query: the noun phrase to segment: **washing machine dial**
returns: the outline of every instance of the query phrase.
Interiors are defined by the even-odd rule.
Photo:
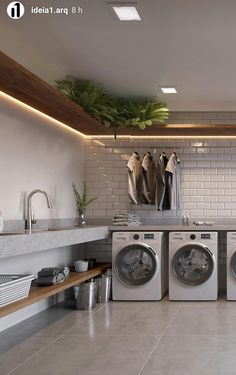
[[[191,234],[190,237],[191,240],[195,240],[196,239],[196,235],[195,234]]]
[[[138,240],[139,238],[139,234],[134,234],[133,237],[134,240]]]

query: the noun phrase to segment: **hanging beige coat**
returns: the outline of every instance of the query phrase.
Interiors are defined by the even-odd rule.
[[[168,198],[166,190],[166,176],[165,169],[167,165],[168,161],[168,159],[164,152],[159,157],[157,163],[157,206],[158,210],[169,209],[169,205]]]
[[[152,155],[148,151],[144,156],[142,163],[142,203],[147,204],[155,204],[156,179],[156,170]]]
[[[128,170],[128,194],[130,198],[130,203],[136,204],[140,204],[141,202],[142,188],[142,176],[141,174],[142,170],[140,156],[135,151],[131,156],[127,164]]]
[[[167,173],[167,188],[169,200],[170,208],[172,210],[174,210],[180,207],[180,165],[175,153],[173,153],[170,158],[165,169]]]

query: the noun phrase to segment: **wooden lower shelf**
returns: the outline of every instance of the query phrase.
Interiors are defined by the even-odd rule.
[[[71,272],[69,278],[61,284],[57,285],[38,287],[32,288],[29,294],[29,296],[16,302],[14,302],[1,308],[0,309],[0,318],[5,316],[39,301],[57,294],[58,293],[70,288],[91,278],[99,275],[106,269],[111,267],[111,263],[101,263],[95,268],[91,270],[81,273]]]

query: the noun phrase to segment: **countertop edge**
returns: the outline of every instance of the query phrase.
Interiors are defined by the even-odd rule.
[[[210,232],[215,231],[232,232],[236,231],[236,225],[222,225],[216,224],[211,226],[201,225],[198,226],[194,225],[187,226],[177,225],[151,225],[129,226],[116,226],[98,225],[90,226],[90,225],[78,228],[64,228],[60,230],[36,232],[29,234],[17,234],[0,236],[0,259],[3,259],[16,256],[68,246],[104,239],[111,237],[112,232],[118,231],[122,232],[129,231],[164,231],[169,232],[173,231]]]
[[[0,259],[3,259],[11,257],[16,256],[42,251],[68,246],[84,243],[92,241],[101,240],[110,237],[110,233],[107,226],[88,226],[83,227],[79,228],[73,228],[67,229],[63,228],[62,230],[50,231],[35,232],[30,234],[15,234],[0,236]]]
[[[187,231],[196,232],[203,231],[201,232],[218,231],[235,231],[236,233],[236,224],[234,225],[222,225],[216,224],[214,225],[209,226],[203,225],[191,225],[187,226],[177,225],[150,225],[128,226],[108,226],[108,230],[113,232],[114,231],[151,231],[179,231],[183,232]]]

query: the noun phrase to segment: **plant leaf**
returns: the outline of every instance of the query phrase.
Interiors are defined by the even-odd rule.
[[[136,126],[142,129],[156,123],[163,123],[168,119],[169,113],[168,109],[164,104],[159,102],[154,98],[143,101],[132,100],[123,98],[117,98],[105,92],[104,88],[100,85],[92,81],[78,79],[68,75],[65,79],[56,81],[56,88],[75,102],[84,108],[94,117],[105,125],[105,127],[114,126],[121,127]]]
[[[81,194],[78,190],[75,184],[76,183],[72,183],[72,189],[73,189],[76,206],[78,211],[84,211],[88,204],[89,204],[98,198],[96,197],[92,197],[94,198],[87,199],[87,188],[86,181],[84,181],[83,186],[83,193]]]

